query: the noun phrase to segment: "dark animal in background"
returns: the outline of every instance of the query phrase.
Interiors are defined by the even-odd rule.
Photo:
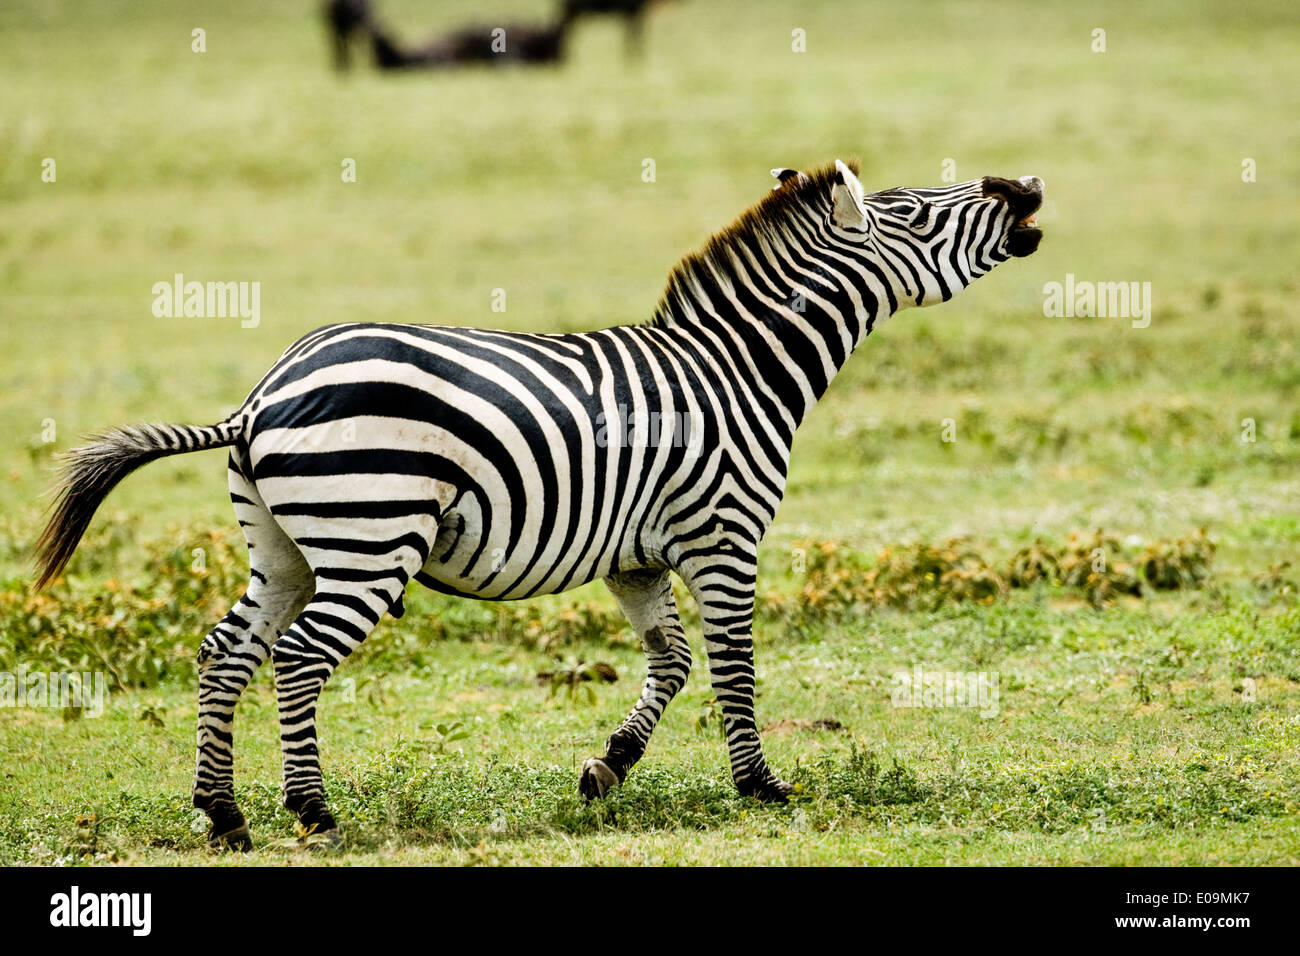
[[[350,50],[355,38],[369,38],[375,65],[381,69],[432,68],[478,63],[553,63],[563,59],[565,34],[577,19],[588,14],[617,14],[627,18],[626,51],[629,56],[639,56],[643,46],[645,9],[655,0],[561,0],[557,19],[550,25],[514,23],[462,27],[432,40],[421,46],[408,46],[396,39],[392,32],[379,23],[368,0],[325,0],[324,14],[332,40],[335,66],[341,71],[349,70],[351,62]]]
[[[562,21],[549,27],[530,24],[483,25],[461,28],[431,41],[423,46],[404,48],[382,29],[372,25],[370,32],[375,63],[380,69],[432,68],[480,63],[493,65],[513,63],[553,63],[561,60],[567,23]]]
[[[349,70],[351,63],[350,49],[353,37],[363,28],[370,29],[370,8],[368,0],[327,0],[323,5],[323,11],[332,42],[335,68],[340,71]]]
[[[625,47],[626,54],[631,57],[639,57],[642,52],[644,43],[644,21],[646,9],[656,0],[563,0],[563,21],[571,22],[586,14],[615,14],[624,16],[626,20]]]

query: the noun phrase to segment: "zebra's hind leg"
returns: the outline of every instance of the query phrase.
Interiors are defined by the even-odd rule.
[[[406,584],[428,558],[432,539],[412,532],[389,542],[331,538],[297,538],[316,574],[315,593],[287,631],[272,647],[284,766],[284,804],[310,832],[324,835],[332,846],[341,845],[337,824],[327,804],[320,767],[316,725],[317,703],[325,682],[341,662],[364,641],[383,615],[399,605]],[[376,567],[375,549],[384,549],[382,570]]]
[[[266,611],[275,602],[257,589],[255,576],[248,590],[201,644],[198,659],[199,681],[199,709],[196,770],[192,798],[194,806],[205,811],[211,823],[208,840],[212,848],[246,850],[253,848],[247,823],[235,800],[233,777],[233,718],[236,704],[254,672],[266,659],[283,623],[268,619]]]
[[[247,850],[253,847],[247,823],[235,800],[233,773],[233,716],[239,698],[257,668],[268,658],[272,645],[311,595],[313,578],[301,554],[278,527],[253,487],[244,480],[236,457],[232,454],[229,474],[232,499],[249,548],[251,581],[244,595],[202,641],[198,654],[199,681],[196,768],[192,794],[193,805],[205,811],[210,821],[209,844],[215,848]]]
[[[648,661],[648,674],[636,705],[617,730],[608,738],[605,756],[584,761],[579,782],[579,792],[587,800],[604,796],[612,787],[623,782],[629,770],[643,755],[651,735],[668,704],[686,682],[691,668],[691,651],[680,622],[669,572],[639,571],[612,576],[605,581],[642,642]]]

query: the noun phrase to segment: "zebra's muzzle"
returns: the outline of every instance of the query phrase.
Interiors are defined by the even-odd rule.
[[[983,182],[984,196],[1004,201],[1009,208],[1007,239],[1007,251],[1013,257],[1025,257],[1036,251],[1043,235],[1036,223],[1036,213],[1042,205],[1044,194],[1044,185],[1040,177],[1026,176],[1015,181],[996,177],[986,177]]]

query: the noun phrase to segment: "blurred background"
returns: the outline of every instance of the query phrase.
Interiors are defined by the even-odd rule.
[[[943,308],[908,312],[874,333],[800,434],[770,554],[801,538],[834,538],[867,549],[894,540],[967,534],[1008,545],[1084,527],[1172,537],[1207,524],[1243,574],[1293,552],[1299,537],[1296,311],[1300,154],[1300,8],[1289,2],[1020,3],[967,0],[921,4],[682,0],[649,6],[640,56],[629,56],[621,17],[581,17],[565,35],[561,61],[547,65],[380,72],[359,43],[349,72],[337,72],[322,8],[310,0],[98,3],[87,0],[9,0],[0,10],[0,425],[6,466],[0,476],[0,563],[15,587],[23,583],[55,452],[89,429],[138,419],[209,423],[226,415],[294,338],[324,323],[363,320],[573,331],[648,319],[673,263],[767,192],[771,166],[806,166],[856,154],[868,189],[1035,173],[1048,183],[1041,252],[1004,267]],[[143,535],[230,524],[222,451],[160,462],[118,489],[99,522]],[[498,0],[470,3],[379,0],[372,6],[390,34],[413,47],[465,26],[553,21],[559,0]],[[154,317],[152,285],[179,272],[189,280],[260,282],[260,322]],[[1070,275],[1091,282],[1151,282],[1152,323],[1138,330],[1125,318],[1046,318],[1043,287]],[[493,289],[506,289],[507,311],[492,312]],[[955,422],[957,442],[940,441],[943,420]],[[1249,417],[1257,440],[1241,440]]]

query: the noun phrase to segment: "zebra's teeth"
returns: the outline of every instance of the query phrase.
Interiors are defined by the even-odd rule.
[[[1036,226],[1036,213],[1028,216],[1019,221],[1016,225],[1020,228],[1032,228]]]

